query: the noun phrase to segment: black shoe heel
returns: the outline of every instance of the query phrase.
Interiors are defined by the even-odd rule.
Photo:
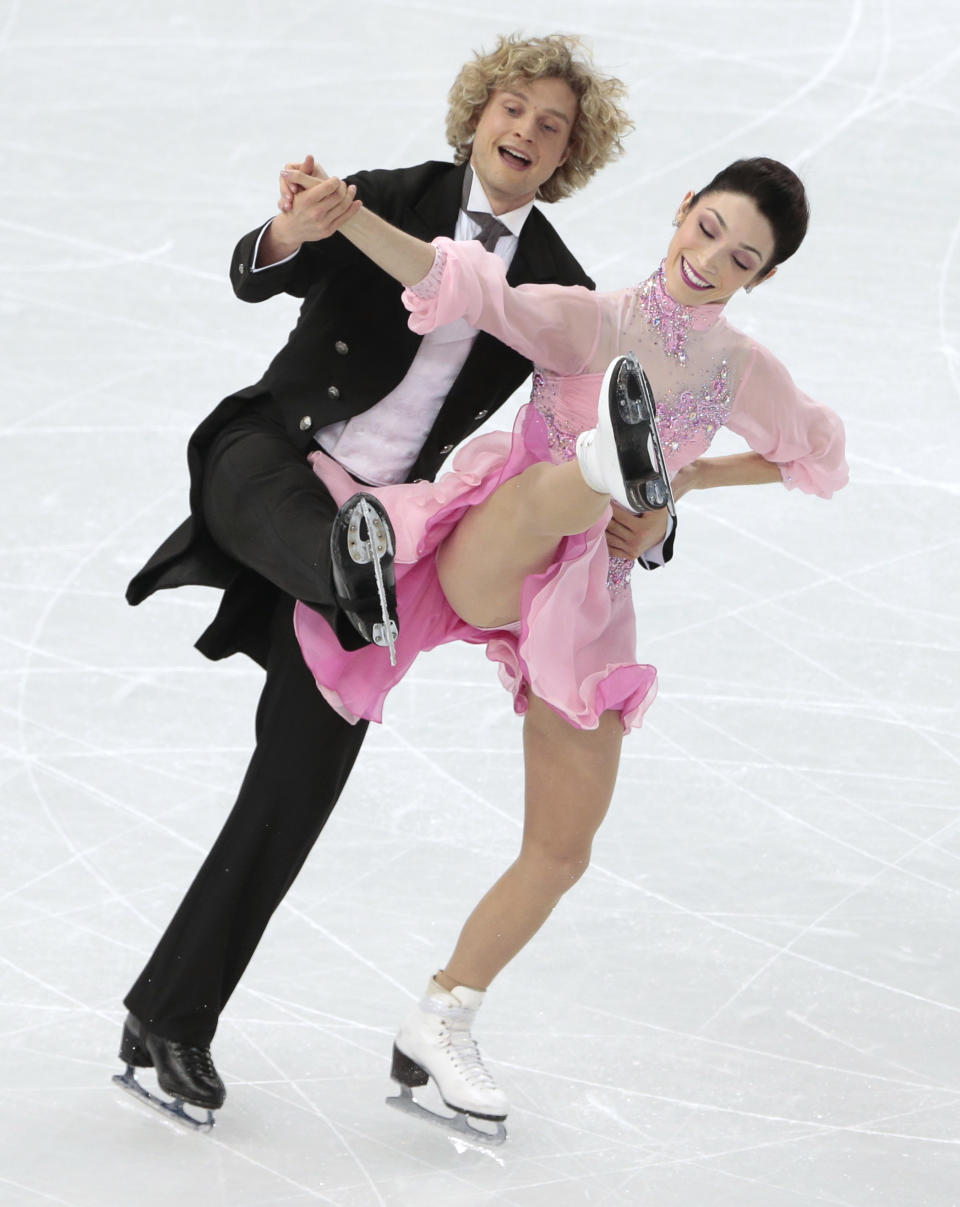
[[[641,386],[639,381],[635,374],[628,371],[621,376],[621,387],[617,395],[617,403],[621,417],[626,424],[635,425],[642,423],[645,418],[645,413],[641,403],[642,399]]]
[[[627,499],[636,513],[666,508],[671,515],[675,515],[675,506],[656,420],[656,404],[648,379],[635,356],[628,354],[623,356],[611,381],[609,404],[614,433],[618,433],[618,451]]]
[[[396,578],[394,566],[395,536],[387,511],[374,496],[360,492],[349,499],[340,508],[331,529],[330,552],[335,601],[349,622],[366,642],[389,648],[391,664],[396,665],[395,644],[399,629],[397,617]]]
[[[153,1067],[153,1061],[145,1046],[140,1043],[137,1037],[128,1024],[124,1024],[119,1054],[119,1059],[129,1066],[140,1068]]]
[[[429,1074],[418,1064],[408,1057],[394,1045],[391,1072],[391,1078],[403,1086],[416,1087],[426,1085],[429,1080]]]

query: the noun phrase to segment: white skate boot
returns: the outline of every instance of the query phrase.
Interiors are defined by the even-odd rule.
[[[503,1122],[508,1110],[506,1098],[484,1066],[470,1029],[475,1015],[484,998],[483,992],[460,986],[448,992],[432,979],[424,997],[410,1012],[401,1027],[394,1045],[391,1077],[400,1084],[401,1094],[385,1100],[391,1105],[445,1127],[499,1145],[507,1138]],[[446,1106],[457,1113],[453,1117],[445,1116],[422,1105],[413,1098],[412,1088],[425,1085],[431,1077]],[[496,1131],[486,1131],[471,1125],[470,1118],[487,1121],[496,1125]]]
[[[665,508],[675,516],[674,501],[656,423],[656,406],[649,383],[636,357],[631,353],[613,359],[606,372],[599,395],[597,428],[582,432],[577,441],[576,455],[584,481],[596,492],[609,494],[619,503],[636,514]]]

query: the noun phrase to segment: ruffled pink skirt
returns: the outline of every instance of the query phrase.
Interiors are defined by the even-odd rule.
[[[376,496],[385,505],[395,529],[398,620],[397,665],[391,667],[386,649],[370,645],[356,651],[344,651],[324,618],[304,604],[295,606],[295,627],[305,660],[325,697],[347,720],[381,720],[384,699],[422,651],[456,640],[486,645],[487,657],[498,664],[501,681],[513,695],[515,712],[525,713],[530,690],[577,728],[595,729],[604,710],[619,711],[625,730],[638,725],[656,695],[656,668],[635,662],[635,617],[628,583],[608,583],[610,561],[605,540],[606,516],[584,534],[563,539],[549,568],[525,580],[519,624],[489,631],[466,624],[450,607],[439,584],[435,564],[437,550],[466,509],[486,499],[500,484],[536,462],[552,460],[545,421],[531,404],[520,409],[513,433],[496,432],[470,440],[456,455],[452,470],[436,481],[373,488],[362,485],[322,451],[312,454],[309,460],[339,506],[360,489]]]

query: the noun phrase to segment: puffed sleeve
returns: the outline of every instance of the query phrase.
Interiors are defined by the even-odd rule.
[[[828,498],[848,482],[849,474],[845,456],[845,436],[842,422],[832,410],[814,401],[798,389],[785,367],[762,346],[755,344],[726,425],[744,438],[751,447],[766,459],[779,465],[786,487]]]
[[[422,281],[404,290],[402,300],[411,314],[407,325],[420,335],[464,317],[473,326],[491,334],[544,369],[563,376],[581,373],[592,357],[600,332],[600,310],[597,294],[581,286],[529,284],[512,287],[507,283],[505,262],[473,240],[455,241],[440,236],[432,242],[438,251],[432,270]]]

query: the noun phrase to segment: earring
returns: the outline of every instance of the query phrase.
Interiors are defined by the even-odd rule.
[[[679,217],[675,216],[672,222],[673,227],[678,228],[681,224]]]
[[[752,292],[755,287],[753,284],[744,287],[744,291],[748,294],[752,293]]]

